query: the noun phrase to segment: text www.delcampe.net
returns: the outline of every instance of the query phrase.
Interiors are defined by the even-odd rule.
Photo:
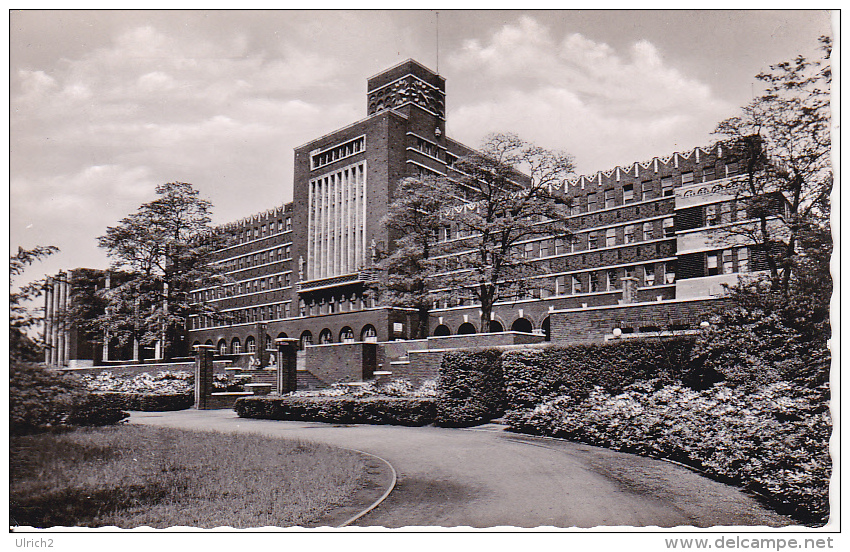
[[[834,548],[833,537],[813,538],[750,537],[737,536],[733,538],[721,536],[716,538],[665,538],[665,548],[670,549],[746,549],[769,550],[804,549],[817,549]]]

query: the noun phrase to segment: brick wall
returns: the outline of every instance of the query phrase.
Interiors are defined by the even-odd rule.
[[[324,383],[328,385],[338,382],[350,382],[366,380],[371,378],[377,364],[377,344],[355,342],[312,346],[305,349],[305,365],[307,370]]]
[[[700,322],[705,321],[713,310],[722,308],[727,303],[721,299],[698,299],[694,300],[681,300],[661,301],[604,307],[555,311],[551,313],[551,323],[552,341],[560,344],[602,341],[617,327],[627,334],[631,329],[635,332],[652,331],[650,327],[665,330],[674,325],[678,329],[699,327]]]

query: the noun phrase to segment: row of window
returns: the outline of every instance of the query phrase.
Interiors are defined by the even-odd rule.
[[[311,160],[311,169],[314,170],[337,161],[351,156],[361,152],[365,149],[365,137],[360,137],[316,154],[312,155]]]
[[[225,312],[220,316],[215,318],[205,315],[201,315],[191,318],[192,324],[192,329],[199,329],[224,326],[232,324],[237,324],[291,318],[291,306],[289,302],[283,304],[269,305],[233,310]]]
[[[711,226],[729,223],[736,221],[744,221],[748,219],[746,204],[743,202],[739,202],[735,205],[731,202],[723,202],[725,203],[714,204],[705,206],[705,226]]]
[[[610,208],[638,201],[646,201],[663,197],[670,197],[674,195],[674,189],[679,181],[672,176],[661,177],[660,195],[654,180],[648,180],[638,183],[628,183],[623,185],[621,197],[618,197],[617,190],[613,188],[604,190],[601,194],[597,192],[591,192],[582,197],[574,197],[571,209],[571,216],[606,208]],[[702,182],[708,182],[716,179],[714,167],[705,167],[700,176]],[[679,187],[695,183],[695,172],[682,172]],[[737,167],[729,164],[726,173],[737,171]]]
[[[352,312],[375,307],[376,305],[374,297],[368,294],[362,294],[352,293],[348,295],[343,294],[337,297],[323,298],[306,301],[302,298],[299,302],[299,314],[301,317],[335,313],[342,312]]]
[[[234,234],[238,243],[243,243],[257,239],[263,238],[278,233],[292,231],[292,218],[288,216],[274,221],[270,221],[269,223],[247,228],[237,230]]]
[[[638,287],[649,287],[673,284],[676,282],[676,262],[661,262],[621,268],[614,268],[602,271],[592,271],[569,275],[561,275],[549,279],[544,286],[528,288],[524,294],[515,296],[513,300],[525,300],[546,298],[556,296],[565,296],[608,291],[614,291],[622,288],[622,277],[636,278]],[[434,308],[449,308],[457,306],[471,306],[476,303],[470,297],[447,300],[435,302]]]
[[[708,276],[722,274],[745,273],[749,272],[749,253],[746,247],[730,249],[706,253],[706,273]]]
[[[291,245],[284,245],[275,249],[271,249],[264,251],[245,255],[227,260],[223,263],[224,271],[229,272],[245,269],[291,258]]]
[[[228,286],[207,289],[193,292],[190,298],[195,302],[208,301],[269,290],[287,288],[292,286],[292,272],[274,275],[235,283]]]

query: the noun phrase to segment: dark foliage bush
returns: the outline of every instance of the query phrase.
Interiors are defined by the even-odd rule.
[[[611,392],[618,392],[631,383],[643,380],[658,379],[664,383],[681,382],[684,374],[691,372],[696,368],[690,363],[690,353],[693,347],[693,338],[659,338],[648,340],[620,341],[603,344],[575,345],[537,349],[506,351],[502,357],[501,368],[504,373],[507,410],[533,409],[536,405],[559,396],[569,396],[576,400],[585,399],[597,385]]]
[[[436,400],[431,398],[383,397],[273,397],[244,397],[237,400],[234,407],[239,417],[284,420],[315,421],[337,423],[358,423],[415,426],[421,426],[433,423],[436,416]]]
[[[502,351],[492,349],[480,351],[462,351],[448,352],[443,356],[438,383],[437,424],[444,427],[467,427],[484,423],[503,414],[505,406],[505,388],[502,370]]]
[[[31,433],[54,428],[78,425],[105,425],[115,423],[127,417],[127,413],[107,402],[93,397],[73,376],[47,370],[36,365],[16,362],[11,362],[10,367],[10,432],[17,434]]]
[[[99,399],[118,408],[135,411],[144,411],[149,412],[182,410],[194,406],[194,393],[176,393],[164,394],[104,392],[95,394]]]

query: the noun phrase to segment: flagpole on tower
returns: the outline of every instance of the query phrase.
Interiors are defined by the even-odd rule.
[[[439,11],[436,11],[436,71],[439,75]]]

